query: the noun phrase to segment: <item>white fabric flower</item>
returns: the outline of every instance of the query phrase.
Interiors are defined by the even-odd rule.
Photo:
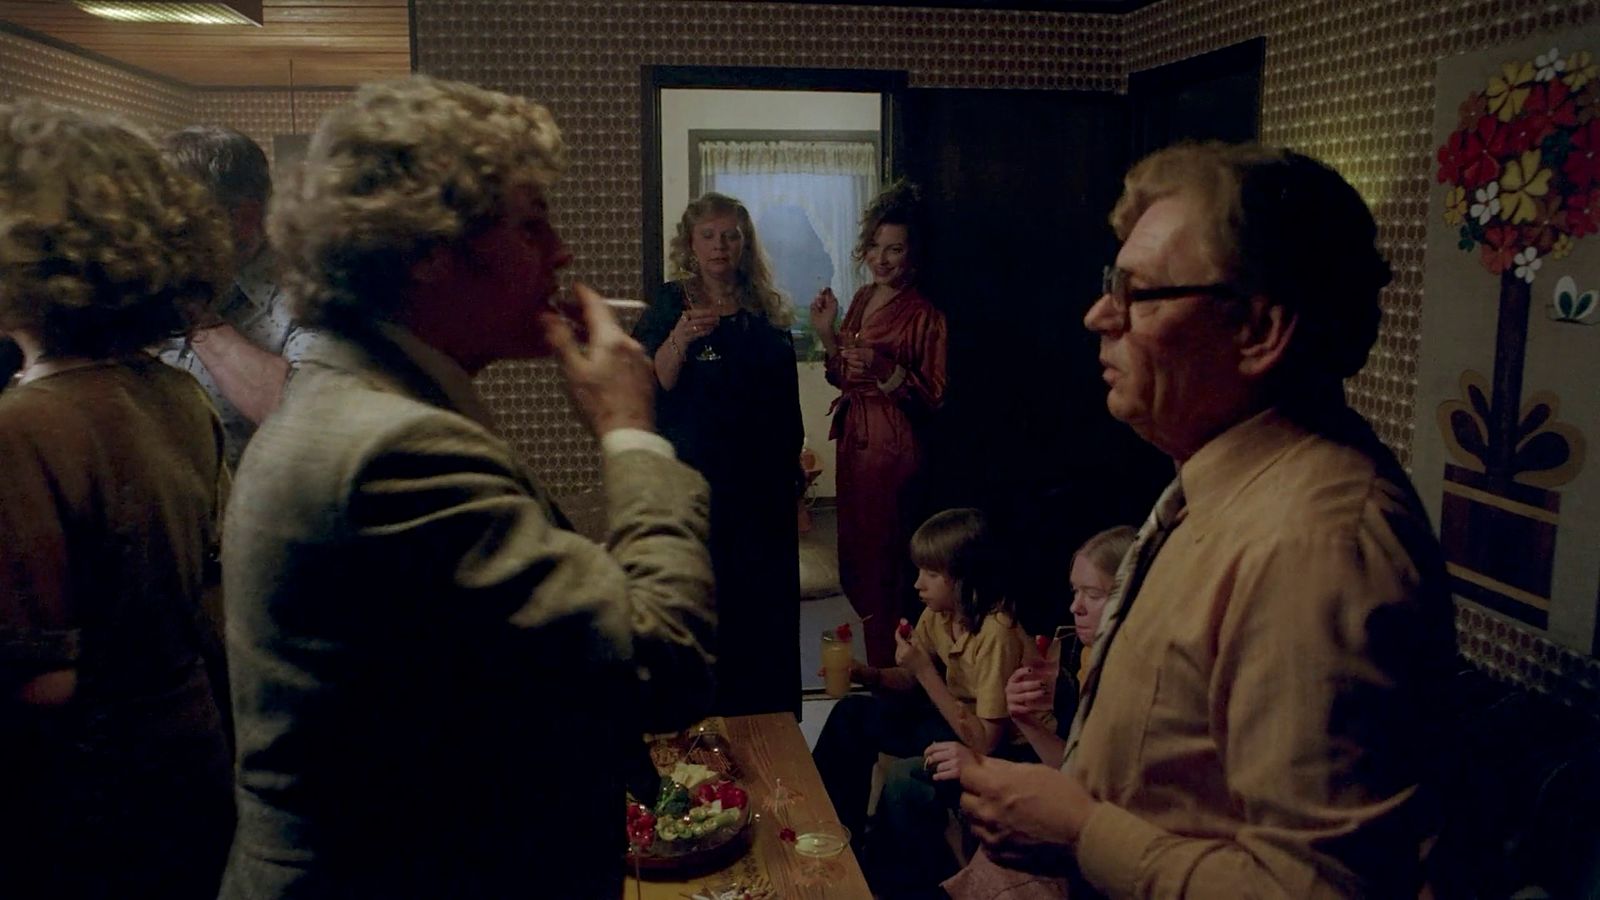
[[[1530,284],[1534,282],[1537,271],[1542,265],[1543,260],[1539,259],[1537,248],[1529,247],[1516,254],[1513,260],[1516,266],[1515,275]]]
[[[1566,61],[1561,58],[1558,49],[1552,48],[1549,52],[1536,57],[1535,64],[1537,70],[1534,80],[1541,81],[1551,81],[1566,71]]]
[[[1499,182],[1491,182],[1483,188],[1478,189],[1475,193],[1476,202],[1469,208],[1469,213],[1481,225],[1486,224],[1492,218],[1500,213],[1502,207],[1499,195]]]

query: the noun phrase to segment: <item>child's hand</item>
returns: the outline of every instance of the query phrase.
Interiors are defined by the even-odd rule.
[[[876,684],[880,681],[878,669],[853,658],[848,669],[850,681],[870,687]]]
[[[1013,672],[1006,684],[1005,691],[1008,713],[1012,718],[1030,722],[1036,720],[1038,714],[1049,711],[1051,699],[1050,692],[1033,670],[1023,665]]]
[[[896,665],[906,670],[915,676],[932,669],[932,662],[927,653],[918,645],[911,641],[897,628],[894,636],[896,645],[895,656]],[[907,625],[906,620],[902,619],[900,624]]]
[[[924,766],[931,774],[932,780],[937,781],[958,780],[963,767],[971,765],[975,758],[974,753],[961,743],[954,741],[944,741],[931,744],[924,751]]]

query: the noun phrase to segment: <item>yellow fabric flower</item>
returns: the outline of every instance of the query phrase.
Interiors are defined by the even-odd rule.
[[[1600,77],[1600,64],[1596,63],[1591,53],[1585,50],[1575,52],[1567,61],[1566,71],[1563,79],[1567,86],[1575,90]]]
[[[1507,63],[1502,66],[1502,74],[1491,77],[1486,95],[1490,112],[1495,113],[1500,121],[1507,122],[1520,113],[1531,91],[1535,70],[1531,62],[1526,61],[1519,63]]]
[[[1555,259],[1561,259],[1567,256],[1571,251],[1573,247],[1573,242],[1569,235],[1563,234],[1558,237],[1553,246],[1551,252],[1551,257]]]
[[[1540,169],[1541,155],[1537,149],[1525,153],[1518,159],[1508,163],[1500,179],[1502,208],[1502,216],[1506,221],[1516,224],[1535,220],[1537,212],[1536,198],[1546,196],[1553,173],[1550,169]]]
[[[1447,225],[1457,226],[1463,223],[1467,211],[1466,194],[1464,187],[1458,185],[1451,188],[1446,197],[1443,219]]]

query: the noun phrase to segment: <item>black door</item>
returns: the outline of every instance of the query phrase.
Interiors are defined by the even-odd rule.
[[[1138,524],[1173,471],[1170,462],[1108,416],[1098,360],[1098,340],[1081,324],[1084,313],[1099,293],[1101,267],[1113,258],[1117,245],[1106,221],[1127,164],[1129,124],[1125,98],[1105,93],[919,89],[904,94],[898,131],[900,170],[925,188],[933,223],[922,258],[920,282],[950,320],[949,392],[929,464],[935,508],[972,504],[990,512],[1015,556],[1013,594],[1033,632],[1061,619],[1071,598],[1066,579],[1071,552],[1088,535],[1116,523]]]
[[[1254,141],[1259,137],[1261,79],[1266,39],[1258,38],[1163,66],[1132,73],[1129,84],[1134,159],[1180,140]]]

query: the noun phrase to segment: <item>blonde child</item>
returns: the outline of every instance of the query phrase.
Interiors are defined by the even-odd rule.
[[[1121,525],[1091,536],[1074,554],[1070,577],[1073,600],[1070,608],[1074,626],[1070,641],[1061,647],[1061,666],[1054,685],[1045,684],[1034,670],[1025,667],[1017,669],[1007,681],[1006,694],[1009,716],[1043,763],[1058,768],[1066,745],[1059,729],[1071,723],[1105,605],[1113,587],[1117,567],[1133,542],[1135,529]]]
[[[1118,526],[1093,535],[1074,554],[1069,576],[1072,589],[1073,630],[1069,642],[1061,647],[1059,672],[1053,685],[1047,685],[1031,667],[1019,667],[1010,677],[1005,688],[1009,717],[1045,766],[1060,767],[1065,749],[1063,730],[1071,722],[1105,606],[1114,586],[1115,575],[1137,532],[1129,526]],[[1001,896],[1015,900],[1061,896],[1062,882],[1057,878],[1027,874],[997,866],[985,855],[979,852],[970,865],[941,885],[948,896],[957,900],[996,900]],[[931,746],[927,753],[935,781],[957,783],[961,766],[971,759],[970,753],[955,743]]]

